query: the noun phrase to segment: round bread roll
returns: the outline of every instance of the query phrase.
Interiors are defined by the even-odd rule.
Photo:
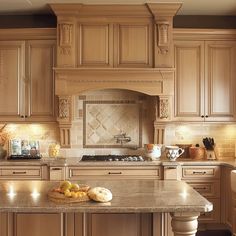
[[[107,202],[112,200],[112,194],[110,190],[103,187],[93,187],[95,188],[91,188],[88,192],[88,194],[89,198],[95,201],[102,202]]]

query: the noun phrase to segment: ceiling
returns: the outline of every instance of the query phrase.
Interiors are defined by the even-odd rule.
[[[183,6],[178,13],[178,15],[236,15],[236,0],[175,0],[151,0],[153,1],[147,0],[148,1],[142,0],[0,0],[0,15],[11,14],[35,14],[48,13],[52,13],[48,4],[53,3],[73,3],[96,4],[142,4],[148,2],[182,2]]]

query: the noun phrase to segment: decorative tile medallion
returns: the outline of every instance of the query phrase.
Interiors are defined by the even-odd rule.
[[[109,147],[138,147],[142,146],[142,103],[138,103],[135,101],[130,101],[84,101],[83,104],[83,146],[88,148]]]

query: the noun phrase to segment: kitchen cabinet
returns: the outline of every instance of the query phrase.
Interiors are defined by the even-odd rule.
[[[78,44],[77,46],[78,50],[77,59],[79,67],[152,67],[152,25],[150,20],[140,22],[129,20],[130,21],[120,23],[110,22],[104,22],[100,23],[96,22],[91,22],[87,23],[81,22],[78,25]]]
[[[0,33],[0,101],[0,122],[36,121],[39,122],[55,120],[54,97],[54,82],[53,67],[55,63],[54,57],[56,41],[53,39],[47,39],[45,35],[48,32],[40,31],[41,35],[34,36],[35,29],[22,32],[22,36],[19,30],[13,35],[9,36],[10,40],[2,39],[1,30]],[[11,40],[15,38],[16,39],[20,38],[20,40]],[[24,35],[26,39],[23,39]]]
[[[44,167],[38,166],[3,166],[1,167],[0,168],[0,178],[1,180],[5,179],[10,180],[24,180],[22,179],[29,180],[39,180],[43,179],[43,173],[42,168]]]
[[[49,167],[49,173],[50,171],[49,177],[50,175],[49,179],[53,181],[60,181],[65,180],[65,167]]]
[[[151,236],[152,234],[153,221],[152,214],[147,213],[147,214],[140,213],[132,214],[115,214],[91,213],[84,216],[88,222],[86,225],[85,232],[88,232],[88,236],[101,236],[99,235],[108,236],[112,235],[115,236],[128,236],[126,235],[135,236]],[[76,167],[68,166],[67,179],[73,181],[79,180],[100,179],[157,179],[161,179],[161,166],[156,166],[143,167],[131,166],[121,166],[113,167],[115,166],[99,167]],[[75,235],[82,235],[82,229],[79,224],[75,223]],[[81,214],[75,214],[76,222],[80,220],[81,222]]]
[[[213,211],[206,213],[201,214],[199,218],[199,223],[220,223],[221,221],[220,196],[221,198],[221,185],[220,181],[221,175],[221,171],[220,166],[183,166],[182,169],[182,180],[185,181],[203,196],[207,198],[209,201],[213,203]]]
[[[236,42],[232,40],[228,40],[223,38],[218,39],[216,34],[214,41],[212,34],[208,41],[208,33],[207,31],[199,35],[195,32],[194,36],[191,36],[191,30],[189,35],[186,30],[179,34],[178,31],[174,41],[175,57],[174,56],[176,72],[175,77],[174,117],[172,118],[177,121],[235,121],[235,98],[234,94],[235,82],[234,78],[235,74],[236,54]]]
[[[102,167],[95,166],[97,167],[70,167],[69,165],[67,172],[67,179],[70,180],[92,179],[161,179],[162,177],[162,171],[161,166],[145,166],[141,167],[133,166],[122,166],[116,167],[112,166]]]
[[[222,183],[221,200],[222,220],[231,230],[233,227],[233,204],[232,199],[231,180],[231,171],[234,169],[231,167],[226,166],[222,168],[222,180],[221,178]]]
[[[110,214],[97,213],[85,214],[84,216],[87,221],[85,228],[81,227],[81,223],[76,222],[81,222],[82,218],[81,214],[76,213],[75,216],[75,235],[84,235],[82,232],[83,230],[88,233],[85,235],[93,236],[128,236],[126,235],[133,236],[152,236],[152,214],[148,213],[128,213],[124,214],[124,213],[115,214],[109,213]]]

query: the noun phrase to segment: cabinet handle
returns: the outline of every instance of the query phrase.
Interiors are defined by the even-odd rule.
[[[198,190],[207,190],[207,188],[205,187],[193,187],[193,189]]]
[[[51,168],[51,170],[62,170],[62,168]]]
[[[166,169],[176,169],[176,167],[166,167]]]
[[[26,171],[14,171],[11,173],[16,174],[26,174]]]
[[[69,173],[69,178],[73,177],[72,176],[72,170],[70,168]]]
[[[206,174],[206,171],[193,171],[193,174],[204,174],[202,175]]]
[[[109,175],[118,175],[122,174],[122,172],[108,172]]]
[[[204,118],[204,115],[201,115],[201,118]]]

